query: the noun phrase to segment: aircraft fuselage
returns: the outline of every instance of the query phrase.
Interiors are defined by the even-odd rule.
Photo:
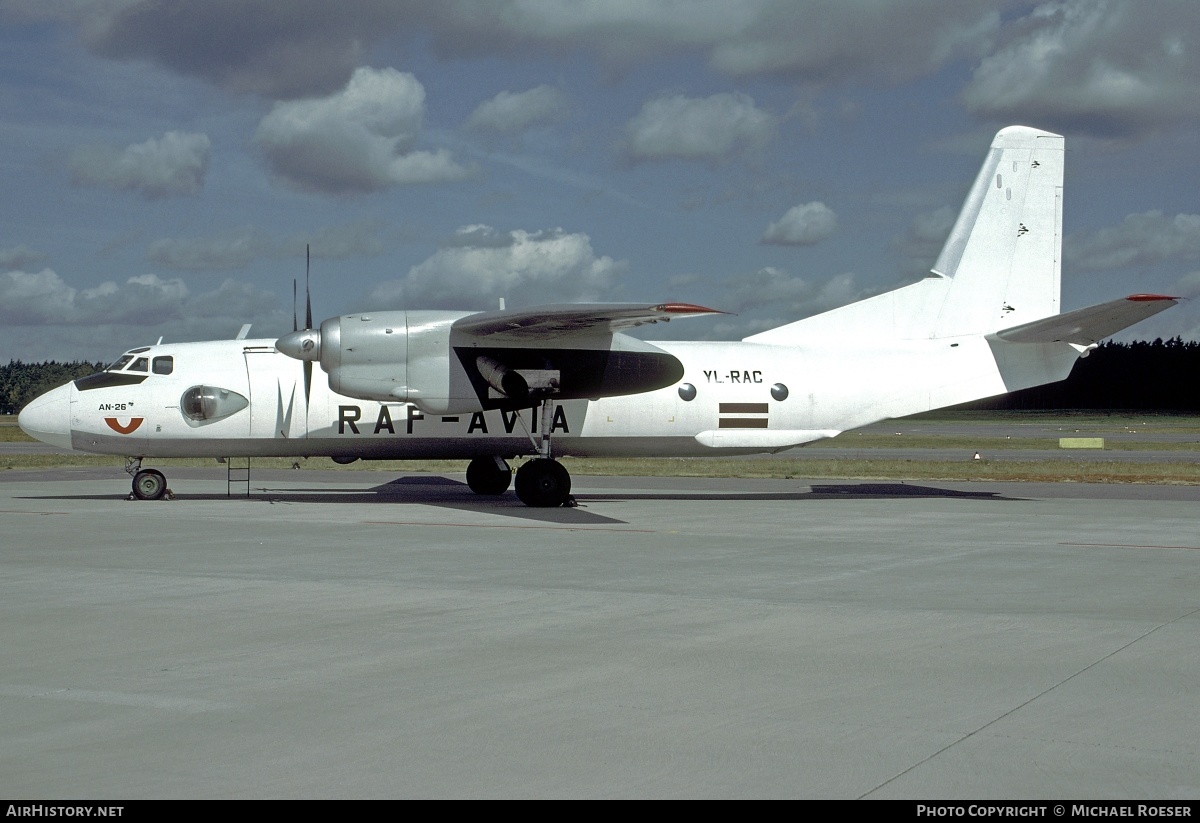
[[[232,340],[151,346],[137,352],[146,371],[117,370],[72,382],[41,397],[22,415],[22,425],[44,439],[78,451],[148,457],[301,456],[382,459],[439,458],[534,454],[542,422],[536,408],[518,410],[482,409],[447,415],[426,413],[415,403],[381,403],[332,393],[324,374],[316,369],[306,392],[303,364],[276,351],[272,340]],[[976,397],[980,380],[992,382],[995,394],[1006,390],[981,337],[956,341],[915,341],[866,353],[841,345],[832,352],[753,343],[655,342],[683,363],[684,377],[675,385],[635,395],[554,403],[550,421],[554,455],[593,456],[645,455],[676,456],[774,451],[835,435],[843,430],[953,402],[966,383]],[[940,390],[929,386],[930,373],[940,373]],[[1078,352],[1064,345],[1063,356],[1072,361]]]

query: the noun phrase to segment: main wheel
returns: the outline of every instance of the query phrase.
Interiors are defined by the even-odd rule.
[[[525,504],[532,507],[555,507],[562,506],[570,496],[571,484],[569,473],[559,462],[546,458],[537,458],[522,465],[516,473],[515,490],[518,497]]]
[[[503,493],[509,488],[512,478],[512,470],[501,458],[482,457],[471,460],[466,471],[466,481],[472,491],[480,495],[499,495]]]
[[[167,486],[165,476],[157,470],[141,470],[133,477],[132,488],[133,494],[140,500],[157,500],[162,498],[167,490]]]

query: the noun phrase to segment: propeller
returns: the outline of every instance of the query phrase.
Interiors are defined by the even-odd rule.
[[[312,312],[310,288],[310,246],[306,243],[306,330],[312,329]]]
[[[304,385],[306,406],[310,398],[313,366],[313,361],[320,359],[321,333],[313,328],[311,293],[310,287],[311,255],[310,247],[306,244],[306,323],[303,330],[299,330],[296,307],[297,289],[297,280],[293,280],[293,331],[277,340],[275,345],[278,351],[303,362]]]

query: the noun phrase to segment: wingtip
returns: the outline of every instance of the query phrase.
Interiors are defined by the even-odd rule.
[[[1126,297],[1125,299],[1132,302],[1146,302],[1169,301],[1179,301],[1181,298],[1177,296],[1171,296],[1156,294],[1136,294]]]
[[[694,304],[673,302],[660,304],[654,307],[656,311],[662,312],[668,314],[706,314],[710,313],[727,314],[728,312],[701,306]]]

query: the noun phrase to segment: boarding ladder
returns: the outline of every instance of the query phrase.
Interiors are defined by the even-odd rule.
[[[250,472],[251,461],[250,457],[236,458],[230,457],[225,460],[227,468],[227,497],[234,496],[234,485],[244,485],[246,498],[250,496]]]

